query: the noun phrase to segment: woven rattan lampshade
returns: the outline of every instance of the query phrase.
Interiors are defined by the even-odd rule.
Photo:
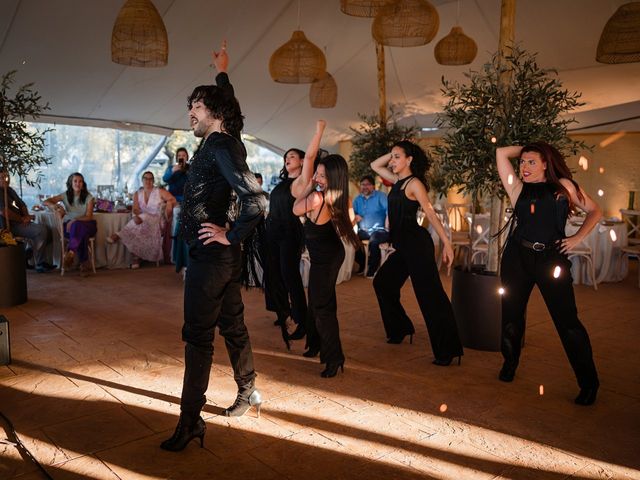
[[[427,0],[401,0],[397,5],[383,8],[376,16],[372,25],[372,35],[377,42],[387,46],[408,47],[424,45],[430,42],[437,33],[439,25],[439,16],[436,9]]]
[[[162,18],[153,4],[150,0],[127,0],[119,12],[113,28],[111,42],[111,54],[113,62],[124,65],[140,67],[157,67],[166,66],[168,59],[168,42],[167,33]]]
[[[477,46],[475,41],[463,33],[462,27],[454,26],[449,34],[441,39],[436,45],[434,50],[434,54],[437,62],[442,65],[465,65],[470,63],[475,59],[477,52]]]
[[[340,8],[342,12],[348,15],[359,17],[375,17],[381,8],[397,4],[399,0],[340,0]]]
[[[640,62],[640,2],[631,2],[621,6],[608,21],[604,28],[599,41],[597,49],[596,60],[601,63],[612,64]]]
[[[311,107],[316,108],[334,108],[337,102],[337,85],[332,75],[327,72],[325,72],[324,76],[320,79],[312,83],[310,87],[309,98]]]
[[[326,70],[326,59],[324,53],[315,45],[307,39],[304,33],[300,29],[293,32],[291,39],[276,50],[272,55],[269,62],[269,68],[270,74],[273,80],[280,83],[291,83],[295,84],[306,83],[310,83],[322,77]]]

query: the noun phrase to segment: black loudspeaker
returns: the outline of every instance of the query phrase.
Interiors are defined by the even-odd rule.
[[[0,315],[0,365],[6,365],[10,364],[11,360],[10,350],[9,327],[9,323],[5,316]]]

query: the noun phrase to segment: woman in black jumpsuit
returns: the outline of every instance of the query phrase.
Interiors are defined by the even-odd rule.
[[[349,215],[348,190],[348,168],[345,159],[338,155],[330,155],[318,161],[313,178],[297,198],[294,208],[295,215],[305,215],[305,242],[309,252],[311,262],[308,287],[309,307],[309,321],[307,325],[307,344],[309,349],[304,355],[310,357],[320,353],[320,361],[327,366],[321,373],[321,377],[335,377],[339,368],[343,368],[345,359],[340,342],[335,285],[345,254],[341,236],[357,247],[360,241],[353,230]],[[303,176],[308,179],[313,166],[309,164],[303,164]],[[324,130],[324,122],[319,122],[318,129]]]
[[[374,279],[374,285],[380,308],[388,343],[400,344],[407,335],[412,337],[415,330],[400,301],[400,291],[407,278],[411,277],[413,288],[426,324],[435,358],[433,364],[440,366],[449,366],[455,356],[459,358],[463,355],[451,304],[442,286],[435,258],[433,242],[429,233],[417,223],[416,214],[419,207],[423,208],[425,215],[438,234],[443,244],[443,261],[451,265],[454,256],[450,241],[427,196],[426,175],[430,162],[426,154],[419,146],[408,141],[401,141],[394,145],[390,154],[386,154],[371,163],[372,169],[383,178],[394,183],[388,198],[388,210],[391,242],[396,250],[380,268]]]
[[[267,309],[277,314],[276,324],[281,326],[286,336],[285,321],[290,315],[297,328],[288,338],[293,339],[303,338],[305,334],[305,323],[307,315],[307,304],[300,272],[300,258],[304,248],[303,227],[299,218],[292,213],[295,200],[291,192],[292,183],[300,175],[305,152],[291,148],[284,154],[284,166],[280,173],[281,182],[271,191],[269,213],[266,222],[266,243],[265,296]]]
[[[578,318],[567,252],[580,243],[598,222],[602,215],[599,207],[574,181],[562,155],[551,145],[540,142],[524,147],[515,146],[498,148],[496,154],[498,171],[515,211],[516,226],[507,243],[501,264],[501,278],[504,289],[502,300],[502,352],[505,361],[498,378],[506,382],[512,382],[519,362],[522,338],[524,332],[526,306],[533,286],[537,285],[545,301],[581,389],[574,402],[583,406],[594,403],[599,385],[588,334]],[[575,235],[565,238],[565,224],[570,210],[574,205],[588,213],[584,223]],[[521,179],[517,177],[509,159],[519,157]]]

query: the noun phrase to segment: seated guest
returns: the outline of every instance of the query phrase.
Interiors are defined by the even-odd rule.
[[[366,175],[361,178],[360,185],[361,194],[356,197],[353,202],[353,207],[355,216],[355,220],[358,224],[358,235],[360,239],[369,241],[369,252],[368,271],[364,272],[367,278],[373,278],[380,264],[381,254],[379,245],[389,241],[389,235],[385,228],[385,221],[387,213],[387,198],[386,194],[375,189],[374,178],[370,175]],[[365,255],[364,250],[360,249],[356,254],[356,261],[359,265],[359,269],[358,273],[363,273],[365,263]]]
[[[16,236],[25,238],[30,240],[32,245],[36,272],[43,273],[56,268],[56,265],[51,265],[45,261],[45,248],[50,238],[49,231],[45,225],[41,224],[33,223],[34,217],[29,214],[27,206],[15,191],[9,186],[10,176],[0,169],[0,230],[8,227],[5,221],[5,206],[3,189],[7,187],[8,193],[8,213],[10,229],[11,233]]]
[[[84,178],[79,172],[69,175],[66,184],[67,191],[45,200],[44,204],[55,210],[63,220],[63,226],[64,236],[69,239],[67,250],[64,256],[63,263],[65,270],[73,265],[75,258],[79,260],[82,274],[88,274],[90,267],[88,253],[89,239],[95,236],[97,231],[96,222],[93,218],[94,198],[88,191]],[[64,206],[60,206],[58,202],[62,202]]]
[[[174,196],[163,188],[155,187],[153,174],[148,171],[142,175],[143,185],[134,196],[133,216],[123,229],[107,238],[107,242],[111,244],[117,241],[121,241],[133,255],[131,268],[139,268],[141,259],[149,261],[158,262],[163,258],[162,245],[162,213],[163,202],[166,202],[166,218],[171,218],[176,200]]]
[[[188,163],[189,156],[187,150],[183,147],[179,147],[176,152],[176,163],[173,165],[169,165],[162,179],[167,184],[169,193],[173,195],[178,202],[182,202],[183,198],[185,184],[187,180]]]

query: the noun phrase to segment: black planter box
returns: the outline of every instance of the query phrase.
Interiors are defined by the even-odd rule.
[[[0,246],[0,307],[9,307],[25,303],[27,300],[26,258],[23,244],[20,243],[16,246]]]
[[[500,351],[501,329],[501,297],[499,290],[501,286],[500,279],[495,273],[478,270],[466,271],[457,267],[453,271],[452,288],[452,305],[461,340],[464,347],[487,351]]]

